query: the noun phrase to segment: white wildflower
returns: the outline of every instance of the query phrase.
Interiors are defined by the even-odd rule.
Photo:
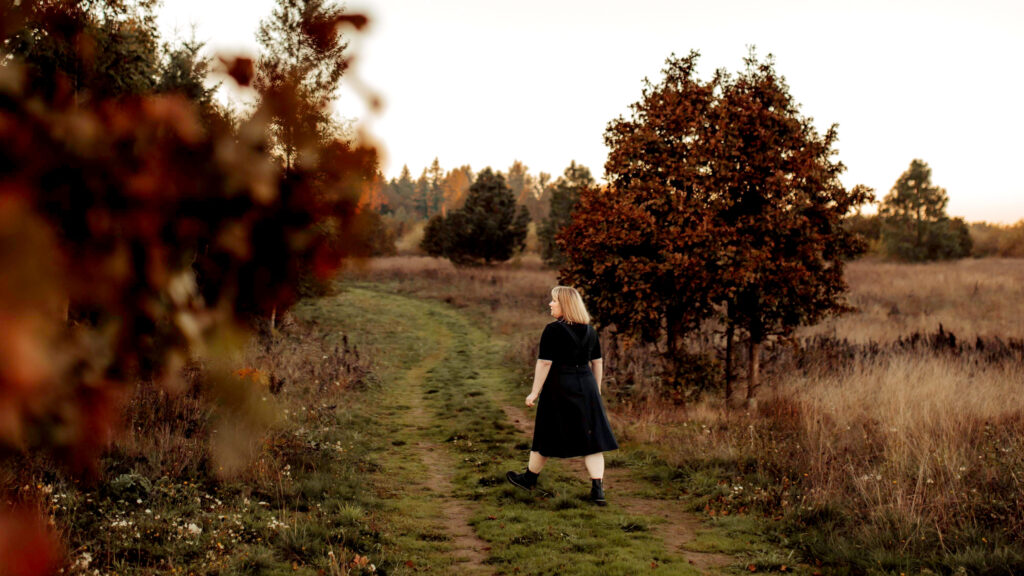
[[[75,569],[80,569],[84,570],[88,568],[93,558],[90,552],[83,552],[75,561],[71,567]]]

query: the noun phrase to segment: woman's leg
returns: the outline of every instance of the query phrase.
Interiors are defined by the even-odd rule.
[[[604,461],[603,452],[598,452],[584,457],[584,463],[592,481],[590,500],[595,504],[599,506],[606,506],[606,501],[603,489]]]
[[[538,477],[548,458],[535,451],[531,451],[529,456],[528,469],[523,473],[517,473],[513,471],[507,472],[506,477],[509,482],[518,487],[528,490],[532,490],[537,483]]]
[[[584,457],[584,463],[591,479],[603,479],[605,465],[603,452],[598,452]],[[532,453],[531,455],[531,463],[532,461]]]
[[[528,469],[531,472],[535,474],[539,474],[548,460],[548,457],[541,455],[539,452],[531,451],[529,456]]]

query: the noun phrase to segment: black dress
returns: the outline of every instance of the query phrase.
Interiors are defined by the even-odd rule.
[[[600,345],[596,331],[591,325],[572,324],[556,321],[547,325],[541,337],[539,359],[553,361],[538,400],[532,450],[549,457],[575,457],[617,449],[618,445],[611,431],[595,378],[589,366],[589,361],[601,358]]]

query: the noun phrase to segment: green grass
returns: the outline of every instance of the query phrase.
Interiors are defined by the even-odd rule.
[[[346,332],[360,335],[361,343],[381,353],[386,350],[390,368],[381,375],[385,382],[401,378],[402,371],[412,369],[431,353],[440,356],[422,375],[422,381],[406,381],[402,390],[381,392],[378,410],[395,414],[397,404],[415,402],[408,394],[417,394],[433,425],[397,427],[392,423],[385,432],[393,447],[378,460],[384,471],[373,480],[383,486],[415,477],[419,467],[402,450],[423,438],[448,448],[454,462],[452,495],[472,504],[471,524],[476,534],[490,546],[487,571],[502,574],[571,574],[632,575],[657,565],[660,574],[697,574],[688,563],[664,550],[663,543],[649,532],[650,519],[630,516],[614,505],[597,509],[584,500],[590,487],[555,461],[543,473],[543,486],[553,494],[547,498],[517,489],[503,480],[506,470],[523,468],[527,454],[523,439],[500,409],[516,382],[516,374],[502,364],[502,343],[491,338],[461,314],[435,303],[412,299],[358,286],[349,286],[332,302],[319,302],[317,313],[323,322],[338,321]],[[421,497],[398,492],[394,495],[404,513],[401,519],[393,519],[392,531],[411,535],[394,540],[403,555],[385,563],[390,574],[414,573],[401,560],[408,558],[414,566],[439,566],[444,559],[431,554],[446,543],[427,522],[433,511]]]
[[[287,412],[263,441],[247,477],[219,480],[208,463],[196,463],[188,477],[147,477],[140,468],[122,460],[107,463],[114,473],[96,488],[55,482],[56,518],[67,528],[72,560],[91,555],[89,569],[122,574],[370,574],[499,574],[632,575],[640,573],[691,575],[700,573],[679,553],[667,551],[657,531],[665,520],[629,513],[609,494],[610,506],[597,509],[586,500],[590,484],[559,460],[551,460],[541,479],[550,496],[522,491],[504,481],[506,471],[524,468],[530,441],[511,424],[501,406],[520,404],[528,386],[527,367],[505,365],[511,335],[496,338],[475,309],[458,310],[439,302],[395,294],[376,284],[342,284],[336,296],[300,302],[292,312],[301,323],[320,327],[326,350],[347,338],[363,357],[373,358],[373,373],[362,388],[318,393],[311,382],[291,382],[276,402]],[[729,466],[683,467],[668,465],[655,447],[625,443],[622,450],[608,454],[608,468],[628,469],[636,481],[633,496],[671,501],[684,509],[698,511],[724,494],[720,479]],[[735,555],[735,572],[751,564],[768,572],[795,563],[776,538],[765,536],[764,525],[747,515],[710,519],[689,549]],[[465,521],[487,549],[483,567],[459,557],[459,545],[444,517],[455,499],[469,512]],[[441,464],[450,484],[436,485],[436,462]]]

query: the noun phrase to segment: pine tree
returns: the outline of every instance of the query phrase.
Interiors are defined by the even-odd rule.
[[[437,215],[429,221],[420,247],[432,254],[442,253],[456,265],[479,265],[508,260],[524,248],[530,216],[524,207],[517,210],[514,197],[503,176],[487,168],[479,174],[470,188],[464,206],[445,217]]]
[[[425,169],[415,183],[413,195],[413,204],[415,212],[420,220],[427,220],[430,215],[430,208],[431,186],[427,176],[427,170]]]
[[[432,216],[441,212],[444,202],[444,195],[442,185],[444,178],[444,172],[440,165],[437,156],[432,163],[426,172],[429,188],[427,196],[427,212],[428,216]]]
[[[883,245],[888,255],[901,260],[920,261],[966,257],[971,253],[972,245],[968,229],[962,218],[950,219],[947,214],[948,196],[945,190],[931,183],[931,168],[923,160],[915,159],[900,177],[881,203],[879,214],[882,222],[881,233]]]
[[[549,211],[548,216],[539,227],[538,234],[541,250],[541,256],[546,263],[558,267],[564,263],[564,258],[556,243],[556,235],[570,222],[572,212],[577,202],[580,191],[594,186],[595,182],[588,168],[572,161],[570,165],[551,187],[549,198]]]

